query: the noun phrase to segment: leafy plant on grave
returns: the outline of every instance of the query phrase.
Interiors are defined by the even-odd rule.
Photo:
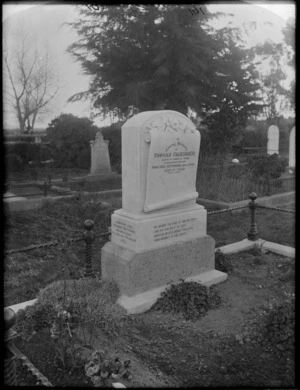
[[[22,330],[22,334],[28,340],[33,333],[43,329],[48,329],[51,335],[52,345],[57,358],[64,368],[71,368],[83,366],[91,352],[90,350],[95,333],[99,331],[109,336],[114,336],[121,333],[126,324],[127,318],[125,310],[116,303],[119,293],[117,286],[113,282],[104,281],[98,278],[83,278],[75,280],[61,280],[52,283],[39,292],[37,302],[32,306],[24,310],[23,316],[17,320],[18,328]]]
[[[96,387],[107,387],[114,380],[124,378],[122,379],[131,380],[132,378],[132,374],[130,370],[131,366],[131,362],[129,359],[123,361],[117,356],[109,355],[107,350],[97,350],[93,352],[85,365],[85,374],[89,377]]]
[[[281,350],[286,350],[293,351],[295,342],[295,295],[291,294],[289,298],[282,303],[276,303],[267,310],[263,324],[262,334],[265,341],[274,345]]]
[[[200,318],[205,315],[208,310],[217,306],[220,304],[220,297],[216,292],[196,282],[184,282],[183,280],[177,284],[171,284],[169,288],[165,290],[151,308],[151,310],[160,311],[168,313],[178,314],[179,313],[183,315],[184,319],[189,320],[195,320]]]
[[[227,256],[219,250],[218,249],[215,253],[215,269],[220,271],[223,272],[228,273],[233,271],[233,268],[232,263],[229,257]]]
[[[83,278],[76,280],[56,281],[47,286],[45,289],[41,290],[38,299],[42,304],[51,304],[56,308],[57,312],[62,309],[68,308],[71,304],[78,311],[78,322],[83,322],[95,318],[97,326],[101,328],[101,331],[109,335],[114,335],[119,333],[121,326],[126,319],[126,311],[119,306],[116,302],[119,295],[119,291],[117,285],[113,282],[102,280],[99,278]]]
[[[50,304],[42,305],[37,301],[33,306],[29,306],[19,311],[18,312],[14,328],[17,332],[20,337],[25,341],[29,341],[33,334],[46,328],[50,327],[55,317],[55,310]]]

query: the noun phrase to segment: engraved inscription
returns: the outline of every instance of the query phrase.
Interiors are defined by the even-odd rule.
[[[126,242],[126,240],[133,241],[131,242],[136,242],[136,234],[134,229],[133,226],[127,223],[120,221],[115,221],[114,224],[115,232],[116,236],[120,237],[121,241],[122,242]]]
[[[176,237],[182,237],[186,235],[189,230],[193,230],[194,221],[198,219],[196,218],[188,218],[181,220],[167,223],[154,226],[154,242],[161,241]]]
[[[154,153],[153,164],[151,167],[152,169],[161,170],[167,174],[174,174],[182,172],[192,168],[196,167],[195,152],[186,150],[187,151],[180,152],[174,151],[176,152]]]

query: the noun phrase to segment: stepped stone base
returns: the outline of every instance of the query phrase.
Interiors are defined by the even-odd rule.
[[[182,279],[195,278],[207,285],[221,282],[227,278],[227,274],[215,270],[215,242],[213,238],[207,235],[206,236],[146,251],[141,253],[137,253],[129,249],[124,248],[112,242],[107,243],[102,249],[101,253],[102,271],[102,277],[107,280],[114,280],[117,284],[120,290],[121,296],[119,303],[129,312],[137,312],[134,310],[147,310],[154,302],[160,294],[159,290],[153,292],[153,290],[166,288],[167,284],[179,282]],[[139,295],[145,293],[147,295]]]

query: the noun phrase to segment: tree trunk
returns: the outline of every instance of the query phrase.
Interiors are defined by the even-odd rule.
[[[25,131],[26,129],[25,124],[25,120],[23,118],[19,118],[19,124],[20,130],[20,134],[23,134],[27,131]]]

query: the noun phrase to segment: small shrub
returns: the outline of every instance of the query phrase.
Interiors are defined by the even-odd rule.
[[[215,253],[215,269],[226,273],[232,272],[233,268],[230,258],[223,253],[219,250],[218,249]]]
[[[264,323],[263,334],[264,339],[268,342],[276,345],[280,349],[284,350],[289,350],[293,351],[295,340],[295,299],[293,295],[290,299],[287,300],[283,303],[278,303],[270,307],[266,315]]]
[[[208,310],[217,306],[220,302],[220,298],[216,292],[213,292],[208,288],[196,282],[186,282],[182,281],[177,284],[171,284],[169,288],[162,293],[160,297],[152,307],[151,310],[159,311],[176,314],[177,313],[181,313],[186,320],[195,320],[205,315]]]
[[[50,332],[52,342],[51,343],[57,359],[61,362],[64,368],[71,368],[82,366],[85,362],[79,352],[83,346],[91,346],[96,329],[109,336],[120,334],[128,318],[124,309],[115,303],[119,294],[116,283],[90,278],[85,278],[77,280],[66,280],[53,282],[41,291],[35,304],[18,313],[16,327],[22,338],[26,341],[30,339],[34,333],[46,329]]]
[[[15,327],[15,329],[21,337],[25,341],[30,339],[34,333],[50,327],[56,314],[54,309],[52,305],[48,304],[44,305],[38,302],[33,305],[19,311],[18,312]]]
[[[258,157],[249,159],[248,163],[248,167],[253,176],[257,178],[270,179],[274,179],[278,178],[285,169],[288,163],[286,158],[280,158],[277,154],[273,154],[268,156]]]
[[[11,153],[7,155],[5,160],[6,164],[6,171],[11,172],[23,172],[25,167],[24,162],[24,161],[21,156],[18,155],[14,153]]]
[[[39,293],[38,300],[39,304],[47,306],[51,304],[56,313],[65,310],[76,317],[76,322],[81,323],[94,319],[97,327],[107,334],[115,334],[120,331],[126,316],[126,312],[116,302],[119,293],[116,283],[105,281],[98,279],[82,278],[77,280],[56,281],[49,285]]]

